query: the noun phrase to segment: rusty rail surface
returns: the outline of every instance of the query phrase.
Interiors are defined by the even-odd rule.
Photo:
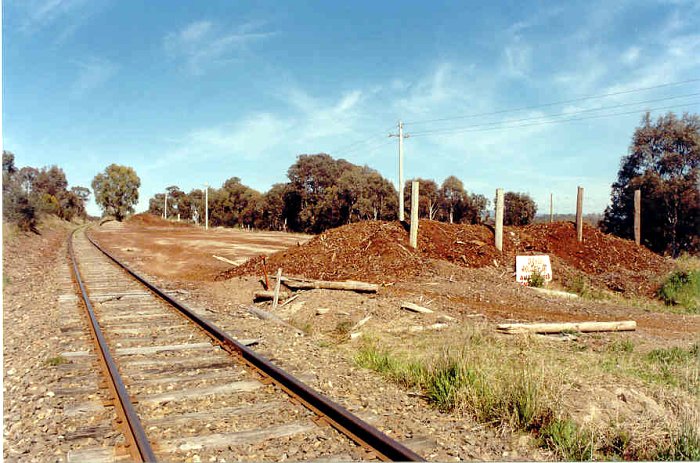
[[[68,242],[68,249],[72,264],[73,273],[80,290],[89,322],[90,329],[99,355],[101,365],[105,373],[109,389],[111,390],[117,415],[117,421],[123,429],[127,444],[127,448],[134,461],[145,462],[155,462],[156,460],[153,450],[119,373],[117,366],[112,356],[96,317],[86,289],[84,285],[74,252],[73,245],[73,235],[79,230],[75,230],[70,236]]]
[[[266,378],[270,378],[276,385],[317,415],[321,419],[366,449],[377,454],[379,458],[385,461],[425,461],[421,456],[362,420],[344,408],[319,393],[274,364],[268,359],[233,339],[226,333],[170,296],[120,261],[102,247],[86,233],[88,240],[104,254],[133,277],[199,327],[226,351],[236,356]]]

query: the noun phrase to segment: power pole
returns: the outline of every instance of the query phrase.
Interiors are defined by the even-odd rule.
[[[389,137],[398,137],[399,141],[399,171],[398,180],[399,202],[399,220],[404,222],[404,191],[403,168],[403,139],[409,137],[409,135],[404,135],[403,130],[403,124],[400,120],[398,123],[398,134],[390,134]]]
[[[164,214],[163,216],[166,221],[167,219],[167,200],[168,194],[167,189],[164,196]]]
[[[553,193],[550,193],[550,212],[549,223],[553,223]]]
[[[208,183],[205,183],[205,230],[208,230],[209,221],[208,206]]]

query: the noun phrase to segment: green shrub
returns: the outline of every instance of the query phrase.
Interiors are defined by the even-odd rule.
[[[675,305],[684,307],[689,312],[695,314],[700,314],[700,271],[696,270],[679,270],[671,274],[662,285],[658,292],[659,298],[667,305]]]
[[[539,288],[543,287],[545,283],[545,278],[542,272],[538,269],[533,269],[531,273],[528,277],[528,286],[532,287]]]
[[[689,421],[685,421],[677,431],[671,434],[669,444],[659,449],[658,453],[654,456],[654,460],[687,461],[700,461],[700,432],[697,427],[697,423],[694,424]]]
[[[56,366],[68,363],[68,360],[64,357],[60,355],[57,356],[49,358],[46,360],[46,364],[50,365],[51,366]]]
[[[563,420],[557,420],[553,421],[541,429],[540,436],[541,445],[552,450],[561,458],[571,461],[584,461],[592,459],[593,447],[593,443],[592,434],[588,433],[581,429],[572,421],[567,419]]]

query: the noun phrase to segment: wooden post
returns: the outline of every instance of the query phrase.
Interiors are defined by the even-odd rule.
[[[641,242],[641,191],[638,189],[634,191],[634,231],[635,243],[639,246]]]
[[[576,222],[577,238],[578,242],[582,242],[583,238],[583,223],[582,216],[583,202],[584,188],[579,185],[577,194],[576,215]]]
[[[418,229],[419,223],[419,216],[418,212],[419,206],[419,181],[412,181],[411,202],[411,212],[410,235],[410,247],[417,248]]]
[[[278,304],[280,289],[281,282],[282,270],[281,268],[278,268],[276,281],[273,298],[272,309],[273,310],[275,310]]]
[[[554,194],[550,193],[550,214],[549,223],[553,223],[553,195]]]
[[[502,251],[503,243],[503,230],[504,208],[504,196],[502,187],[496,190],[496,200],[495,223],[495,246],[498,251]]]

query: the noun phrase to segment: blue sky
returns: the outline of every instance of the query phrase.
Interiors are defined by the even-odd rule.
[[[410,137],[405,142],[405,177],[421,176],[441,181],[450,174],[460,177],[468,190],[493,198],[496,187],[531,193],[543,213],[553,192],[556,212],[566,213],[574,210],[577,184],[586,187],[586,212],[602,212],[608,202],[611,185],[644,109],[700,112],[700,79],[700,62],[700,1],[451,2],[309,2],[251,1],[5,0],[3,15],[3,148],[15,153],[17,166],[60,165],[73,185],[89,186],[93,177],[111,163],[133,166],[142,180],[140,210],[146,209],[149,197],[174,183],[186,192],[207,182],[217,187],[234,175],[261,192],[286,179],[286,171],[298,154],[323,152],[375,168],[392,181],[397,179],[397,144],[387,136],[401,118]],[[92,202],[88,211],[97,215],[98,207]],[[579,98],[614,93],[606,98]],[[522,107],[529,109],[487,114]],[[561,118],[580,119],[560,124]]]

